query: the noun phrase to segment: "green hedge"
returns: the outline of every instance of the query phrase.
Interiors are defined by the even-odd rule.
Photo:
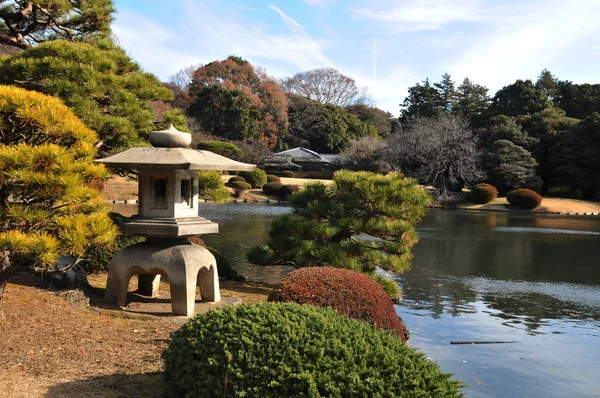
[[[276,194],[281,197],[284,198],[288,197],[290,195],[295,192],[299,192],[302,188],[298,185],[291,185],[287,184],[289,185],[284,185],[278,189]]]
[[[427,359],[424,354],[402,343],[400,339],[388,332],[380,331],[369,324],[341,316],[330,309],[292,303],[263,303],[263,304],[231,306],[198,315],[175,333],[167,350],[163,353],[167,396],[178,397],[377,397],[458,397],[463,383],[451,379],[451,375],[442,372],[436,363]]]
[[[233,144],[225,142],[210,140],[206,141],[201,141],[196,147],[201,150],[206,150],[223,156],[237,160],[241,159],[244,155],[242,150],[240,148]]]
[[[279,182],[269,182],[264,185],[262,189],[265,194],[270,195],[277,195],[278,190],[284,185]]]
[[[281,180],[278,176],[270,174],[267,174],[267,182],[281,182]]]
[[[243,177],[249,184],[251,184],[252,188],[262,188],[267,182],[267,174],[262,170],[257,168],[252,171],[244,171],[239,173],[239,176]]]
[[[291,178],[295,178],[295,173],[293,171],[289,170],[286,170],[279,173],[282,177]]]

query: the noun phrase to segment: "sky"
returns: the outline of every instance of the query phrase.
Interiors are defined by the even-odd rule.
[[[189,65],[204,64],[236,55],[264,68],[272,77],[282,78],[315,68],[332,67],[355,79],[359,86],[366,86],[378,107],[397,115],[409,87],[427,78],[434,82],[439,81],[443,73],[449,73],[458,84],[466,77],[489,88],[491,94],[518,79],[535,79],[545,67],[560,79],[581,83],[600,83],[600,0],[269,0],[114,0],[117,11],[113,31],[120,45],[147,71],[166,81],[173,74]]]

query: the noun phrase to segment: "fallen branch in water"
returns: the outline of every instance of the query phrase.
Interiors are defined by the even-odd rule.
[[[499,344],[514,343],[518,343],[515,341],[451,341],[450,344],[455,345],[479,344]]]

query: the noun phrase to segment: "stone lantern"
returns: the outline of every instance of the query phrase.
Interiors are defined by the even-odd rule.
[[[254,169],[255,165],[237,162],[208,151],[187,149],[191,141],[191,134],[179,132],[172,125],[166,130],[149,133],[150,143],[154,146],[133,148],[96,161],[112,167],[139,170],[138,195],[138,215],[120,226],[124,233],[145,236],[147,241],[129,246],[116,254],[110,262],[105,299],[109,301],[125,307],[129,282],[132,276],[137,275],[139,293],[153,297],[157,296],[161,273],[169,278],[172,303],[172,312],[177,315],[192,316],[194,311],[196,286],[200,286],[200,293],[203,300],[216,302],[220,300],[218,273],[215,258],[207,249],[186,239],[186,237],[218,232],[218,225],[198,215],[198,170],[249,171]]]

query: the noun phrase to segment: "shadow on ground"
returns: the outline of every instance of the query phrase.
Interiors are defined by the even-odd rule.
[[[77,398],[81,397],[92,398],[111,398],[144,397],[153,398],[164,397],[163,377],[162,373],[144,373],[142,374],[118,374],[92,377],[87,379],[66,382],[57,384],[49,388],[48,392],[44,396],[48,398]]]

